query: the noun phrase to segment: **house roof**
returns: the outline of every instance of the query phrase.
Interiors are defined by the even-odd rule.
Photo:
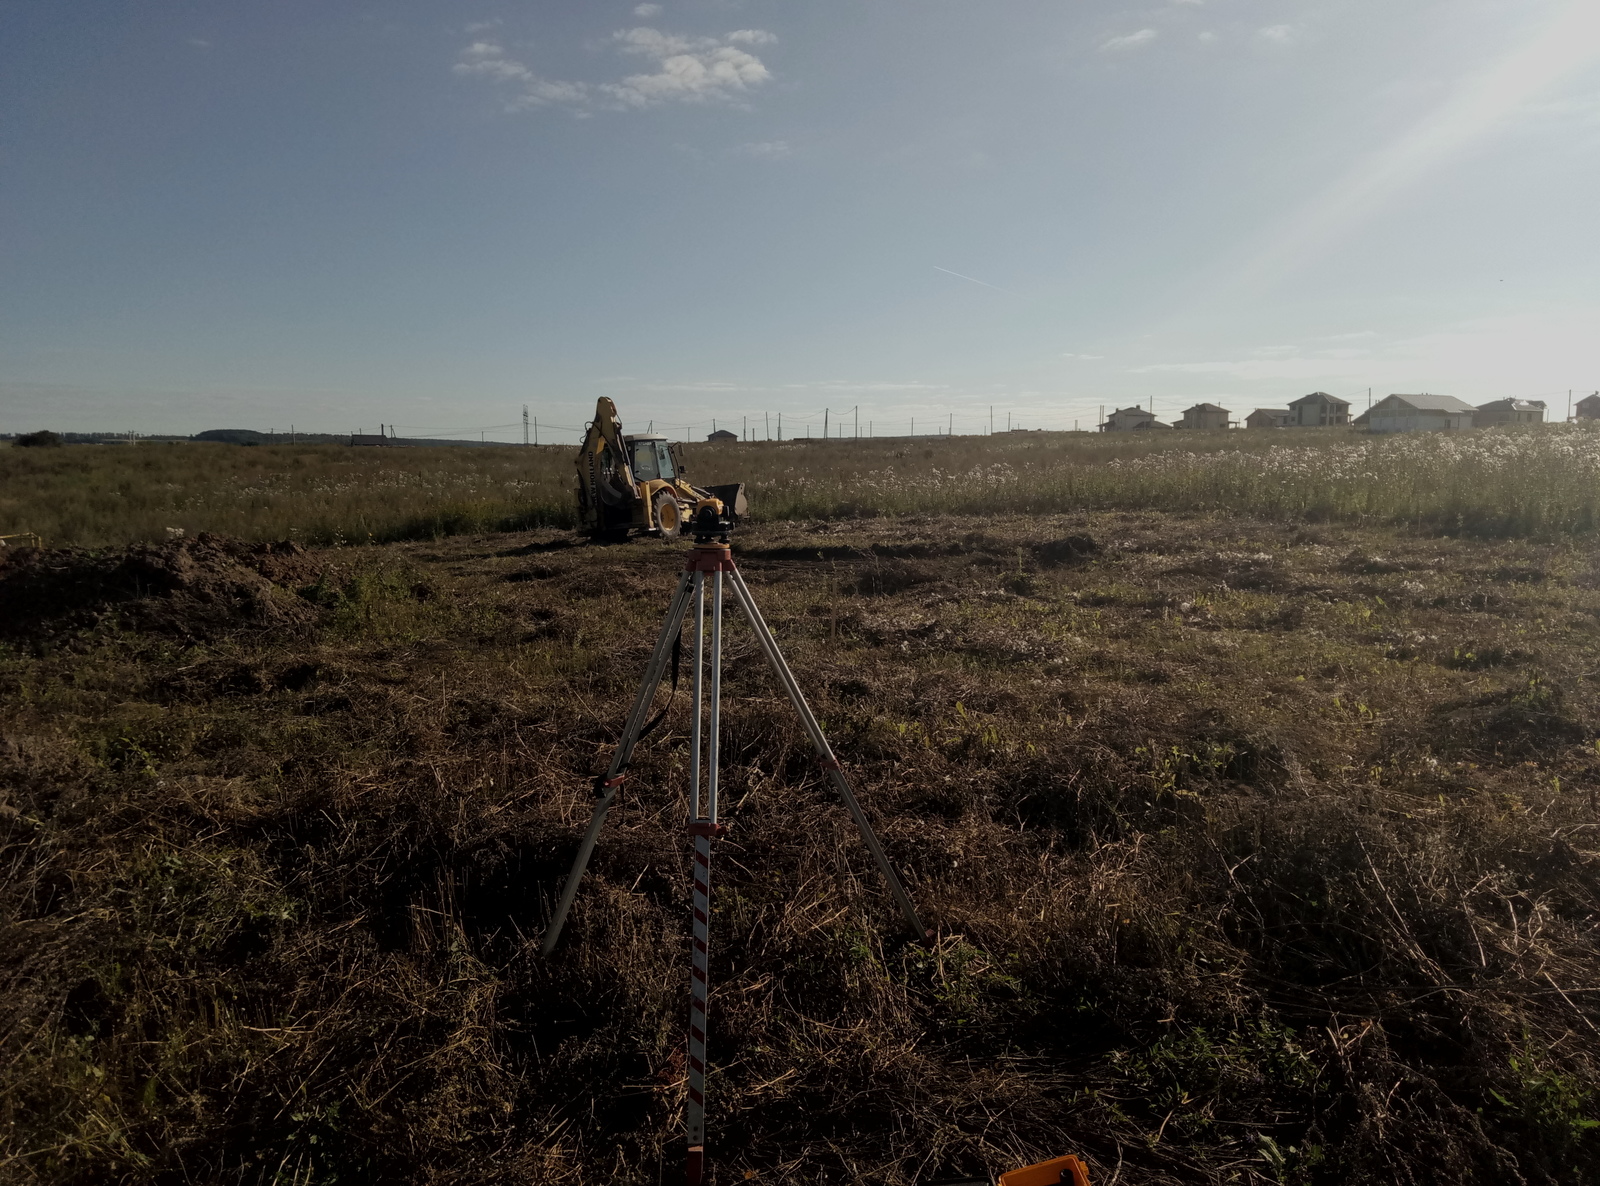
[[[1374,411],[1391,401],[1397,401],[1417,411],[1468,412],[1476,410],[1469,404],[1452,396],[1424,393],[1418,394],[1391,394],[1372,410]]]
[[[1479,405],[1476,410],[1485,411],[1492,409],[1522,410],[1546,409],[1545,401],[1516,399],[1508,397]]]
[[[1228,410],[1212,403],[1200,403],[1188,409],[1185,414],[1195,412],[1221,413],[1228,414]]]
[[[1290,414],[1289,408],[1256,408],[1250,415],[1265,414],[1280,416],[1286,416]]]
[[[1583,406],[1587,405],[1600,404],[1600,393],[1596,393],[1585,397],[1577,401],[1577,406]]]
[[[1154,412],[1135,406],[1115,410],[1111,415],[1132,415],[1149,416],[1153,418]]]
[[[1313,403],[1321,403],[1336,407],[1349,408],[1349,402],[1333,396],[1325,392],[1314,392],[1289,403],[1290,408]]]

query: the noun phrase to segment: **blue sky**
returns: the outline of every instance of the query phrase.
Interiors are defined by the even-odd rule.
[[[1153,402],[1164,417],[1199,399],[1246,412],[1322,388],[1364,403],[1366,389],[1552,399],[1600,388],[1600,7],[1591,0],[1196,0],[1143,4],[1063,0],[701,0],[656,4],[482,2],[0,3],[0,430],[116,428],[184,432],[219,426],[467,435],[517,422],[525,402],[554,441],[610,394],[628,426],[697,434],[783,413],[786,435],[820,432],[824,407],[888,432],[997,427],[1090,427],[1103,406]]]

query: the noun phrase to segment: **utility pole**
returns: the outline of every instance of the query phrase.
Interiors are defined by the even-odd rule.
[[[748,441],[748,416],[744,414],[743,421],[743,429],[741,439],[744,441]]]
[[[913,439],[915,435],[915,422],[914,415],[911,419],[911,429],[910,434]]]
[[[1569,388],[1567,402],[1567,422],[1572,420],[1571,406],[1572,402],[1572,390]]]
[[[782,414],[780,410],[778,414],[778,439],[781,443],[783,439],[782,428]]]
[[[859,405],[856,405],[854,409],[854,435],[856,439],[859,439]]]
[[[953,413],[948,413],[947,430],[947,438],[953,436]]]
[[[526,448],[530,443],[530,422],[528,405],[524,404],[522,408],[522,424],[524,441],[522,442]]]
[[[533,442],[536,447],[538,446],[538,426],[537,417],[535,416],[533,420]]]
[[[1369,386],[1367,394],[1367,408],[1369,412],[1372,405],[1372,388]]]
[[[1008,429],[1008,433],[1011,429],[1012,414],[1008,413],[1007,421]]]
[[[828,428],[828,422],[829,410],[825,407],[824,436],[824,440],[829,436]],[[809,434],[809,427],[808,429],[808,436]]]
[[[291,425],[291,445],[294,445],[296,442],[296,436],[295,427],[293,423]]]
[[[993,405],[990,406],[989,423],[989,434],[992,435],[994,426],[994,412]]]
[[[771,428],[771,416],[770,412],[764,413],[765,421],[765,439],[769,441],[772,439]]]

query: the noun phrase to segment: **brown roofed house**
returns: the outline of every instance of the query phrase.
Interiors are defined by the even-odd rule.
[[[1349,425],[1349,402],[1332,396],[1325,392],[1314,392],[1290,403],[1289,410],[1291,416],[1290,425],[1298,427],[1317,427]]]
[[[1246,427],[1252,429],[1289,427],[1293,415],[1287,408],[1281,409],[1266,409],[1258,408],[1248,415],[1245,421]]]
[[[1199,403],[1184,412],[1181,419],[1174,427],[1185,429],[1227,429],[1230,424],[1230,411],[1212,403]]]
[[[1136,406],[1131,408],[1119,409],[1110,414],[1099,428],[1103,432],[1136,431],[1155,429],[1168,429],[1172,426],[1157,421],[1153,412]]]

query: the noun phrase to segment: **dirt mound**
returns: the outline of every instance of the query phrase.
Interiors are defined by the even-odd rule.
[[[106,623],[193,640],[243,628],[304,626],[316,618],[317,609],[288,590],[315,581],[322,566],[293,542],[253,544],[209,533],[186,539],[100,551],[73,549],[25,549],[0,558],[0,638],[38,643]]]

